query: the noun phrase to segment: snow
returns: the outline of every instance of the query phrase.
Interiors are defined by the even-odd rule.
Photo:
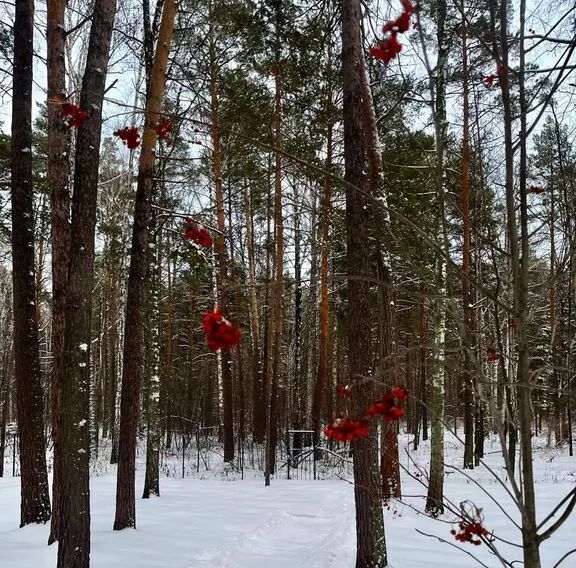
[[[85,352],[87,351],[88,347],[87,343],[81,343],[79,346],[80,351]]]
[[[161,478],[161,497],[137,501],[137,530],[113,531],[116,480],[112,466],[104,466],[92,477],[91,490],[92,516],[92,568],[252,568],[353,568],[355,559],[355,537],[353,485],[344,479],[310,480],[273,479],[271,487],[265,488],[259,473],[248,470],[246,479],[241,480],[214,459],[209,461],[210,471],[190,467],[185,480],[174,477],[179,472],[177,459],[174,455],[172,466],[163,470],[173,476]],[[479,565],[473,558],[438,540],[419,534],[417,530],[436,535],[456,544],[450,534],[451,524],[430,519],[417,511],[422,509],[424,491],[418,480],[405,474],[402,482],[407,504],[393,503],[385,511],[386,535],[390,568],[471,568]],[[35,526],[19,529],[19,478],[0,478],[0,565],[12,568],[54,568],[56,564],[56,546],[46,547],[49,526]],[[539,518],[543,518],[574,485],[576,477],[576,458],[569,458],[564,450],[539,448],[535,456]],[[468,500],[483,508],[486,527],[498,536],[519,542],[519,534],[492,500],[476,485],[459,472],[447,469],[445,494],[456,503]],[[542,548],[542,566],[550,568],[572,547],[576,522],[573,517]],[[484,468],[477,468],[469,474],[515,518],[514,509],[504,490]],[[500,565],[484,546],[461,545],[463,549],[475,555],[491,568]],[[501,473],[501,462],[495,442],[487,442],[487,462]],[[462,451],[454,444],[448,446],[446,463],[460,463]],[[428,447],[424,443],[419,450],[409,454],[420,465],[427,465]],[[412,472],[416,469],[403,450],[409,447],[405,437],[401,452],[403,465]],[[518,559],[522,551],[503,545],[501,550],[508,559]],[[141,496],[143,483],[143,466],[139,461],[136,494]],[[567,568],[576,566],[576,559],[569,557],[561,566]]]

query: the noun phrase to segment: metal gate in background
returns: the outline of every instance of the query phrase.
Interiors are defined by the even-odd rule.
[[[317,479],[317,462],[321,457],[320,436],[312,430],[303,430],[291,429],[287,431],[286,442],[286,467],[287,479]]]

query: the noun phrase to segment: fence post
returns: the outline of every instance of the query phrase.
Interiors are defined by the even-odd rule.
[[[287,437],[286,441],[287,453],[287,479],[290,480],[290,464],[291,460],[290,443],[290,430],[287,430]]]
[[[313,477],[315,481],[317,478],[317,464],[316,466],[317,458],[318,444],[319,440],[319,436],[317,432],[314,432],[313,437]]]

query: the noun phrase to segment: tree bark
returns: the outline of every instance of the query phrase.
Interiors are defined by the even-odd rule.
[[[435,517],[443,513],[444,457],[445,354],[446,319],[447,269],[445,255],[449,255],[449,247],[447,241],[445,205],[446,180],[445,159],[447,126],[446,117],[446,68],[449,48],[446,30],[447,4],[445,0],[438,0],[436,13],[438,56],[435,72],[430,78],[431,91],[434,95],[434,116],[436,151],[436,171],[435,176],[438,206],[437,233],[436,239],[439,251],[436,263],[436,293],[438,298],[434,307],[433,348],[434,361],[430,405],[432,423],[431,428],[431,444],[430,473],[427,496],[426,511]]]
[[[66,70],[65,51],[66,35],[64,27],[66,0],[48,0],[47,5],[47,37],[48,129],[48,149],[47,176],[51,199],[52,276],[52,352],[53,358],[52,369],[52,436],[55,449],[53,455],[52,507],[51,527],[48,544],[58,540],[60,515],[59,504],[61,469],[58,433],[63,372],[66,291],[68,272],[70,240],[70,164],[69,160],[70,138],[68,128],[60,116],[61,107],[58,103],[66,99]]]
[[[139,419],[140,389],[144,358],[142,338],[146,300],[149,230],[155,156],[155,146],[157,138],[155,127],[161,115],[161,107],[165,89],[166,71],[176,12],[176,0],[165,0],[154,59],[146,105],[144,128],[140,157],[131,250],[126,306],[126,316],[124,338],[123,365],[119,443],[119,461],[118,465],[114,530],[136,527],[135,502],[135,478],[136,440]]]
[[[62,410],[59,435],[61,452],[60,521],[58,557],[57,568],[88,568],[90,552],[89,440],[88,436],[92,294],[100,142],[101,138],[102,107],[116,5],[115,0],[95,0],[88,50],[79,106],[91,113],[88,121],[78,130],[76,145],[68,278],[66,296],[62,394],[61,403]]]
[[[32,151],[32,122],[33,38],[34,0],[23,0],[16,3],[14,27],[11,162],[12,269],[14,329],[14,350],[18,428],[20,440],[21,496],[21,514],[20,527],[32,523],[46,523],[50,518],[50,506],[44,444],[44,430],[43,401],[39,355],[38,326],[36,315],[36,295],[34,273],[34,225]]]
[[[369,248],[370,227],[365,218],[368,201],[366,194],[368,188],[366,176],[366,141],[364,129],[363,83],[365,72],[364,56],[362,47],[361,12],[359,0],[350,0],[342,4],[343,115],[344,121],[344,150],[346,190],[347,264],[348,270],[348,366],[349,383],[353,386],[352,411],[355,416],[363,416],[373,399],[374,391],[373,382],[364,378],[370,375],[372,348],[370,320],[368,316],[370,308],[370,285],[368,280],[371,276]],[[353,447],[353,460],[357,543],[356,568],[379,568],[387,566],[387,558],[381,500],[381,482],[376,459],[376,437],[373,428],[366,438],[355,441]]]
[[[463,42],[463,54],[462,58],[463,70],[463,130],[461,176],[461,202],[463,222],[463,230],[462,295],[463,313],[464,317],[462,338],[464,363],[463,375],[464,389],[464,468],[474,469],[474,420],[473,369],[471,357],[471,352],[473,348],[473,309],[471,301],[470,271],[471,259],[470,247],[471,241],[470,214],[470,202],[469,197],[470,187],[470,152],[469,119],[468,69],[467,36],[466,21],[462,23]]]
[[[214,193],[216,204],[218,234],[215,239],[215,246],[217,254],[218,276],[219,306],[223,313],[227,315],[227,306],[229,298],[228,281],[225,219],[222,171],[222,156],[218,91],[218,75],[216,57],[216,48],[214,38],[214,30],[211,24],[209,43],[210,73],[210,97],[212,153],[212,161],[214,180]],[[233,399],[232,366],[233,361],[230,349],[221,349],[222,367],[223,423],[224,462],[230,462],[234,460],[234,418]],[[210,12],[213,6],[210,2]]]
[[[318,370],[312,405],[312,422],[314,431],[319,435],[321,428],[323,416],[322,410],[325,403],[328,378],[328,334],[329,314],[328,275],[330,214],[332,187],[332,179],[326,174],[324,181],[324,189],[322,209],[322,238],[320,280],[320,325]],[[327,142],[327,154],[325,164],[326,171],[330,172],[332,167],[333,137],[333,127],[331,123],[328,127]]]
[[[150,292],[148,296],[147,333],[148,351],[146,358],[146,380],[147,380],[145,401],[146,415],[146,431],[147,435],[145,479],[143,493],[143,498],[148,498],[152,495],[160,496],[159,479],[159,461],[160,431],[159,427],[160,411],[159,405],[160,393],[160,328],[161,324],[160,291],[162,266],[161,251],[161,246],[156,247],[160,240],[153,236],[150,240],[149,269],[148,281],[150,285]],[[166,367],[162,372],[167,371]]]
[[[262,360],[260,360],[262,352],[260,338],[260,325],[258,296],[256,276],[256,265],[254,249],[254,227],[250,185],[249,180],[244,179],[244,213],[246,221],[246,241],[248,261],[248,278],[250,305],[250,321],[252,341],[252,373],[253,377],[252,400],[253,407],[252,424],[253,438],[255,442],[260,443],[264,441],[266,425],[266,412],[265,389]]]

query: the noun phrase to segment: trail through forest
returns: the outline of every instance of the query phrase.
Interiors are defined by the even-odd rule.
[[[138,524],[136,531],[112,531],[110,523],[114,509],[115,472],[112,468],[92,478],[92,567],[97,568],[294,568],[344,568],[354,565],[355,535],[353,486],[346,479],[306,480],[273,480],[271,488],[264,487],[256,471],[246,470],[246,479],[240,481],[238,473],[223,480],[225,467],[215,459],[210,471],[189,469],[186,479],[171,477],[161,479],[162,498],[137,501]],[[423,567],[470,568],[480,565],[472,558],[451,548],[451,517],[448,513],[438,522],[418,512],[423,510],[425,494],[417,478],[404,473],[402,479],[405,497],[402,502],[393,501],[385,511],[386,533],[391,568],[419,568]],[[3,552],[2,565],[12,568],[53,568],[56,564],[56,546],[45,547],[49,527],[35,525],[16,530],[13,515],[19,508],[19,478],[5,477],[0,484],[0,548]],[[541,439],[535,461],[539,500],[539,517],[543,518],[571,487],[576,476],[573,460],[563,450],[547,449]],[[519,535],[491,498],[461,472],[453,471],[447,474],[446,490],[448,499],[473,502],[483,509],[486,527],[499,538],[519,542]],[[572,545],[575,522],[568,522],[559,532],[554,541],[543,545],[543,566],[551,567]],[[485,468],[480,467],[469,473],[509,514],[513,508],[503,489]],[[463,546],[464,550],[476,555],[490,568],[499,565],[486,547]],[[493,441],[488,443],[487,464],[497,472],[502,473],[501,461]],[[418,466],[427,467],[430,446],[426,443],[409,455]],[[459,446],[454,442],[448,445],[445,462],[450,465],[459,455]],[[404,450],[410,446],[408,437],[402,436],[402,465],[409,466],[408,456]],[[137,482],[137,493],[141,491],[143,483],[143,465],[140,461]],[[501,545],[510,558],[518,557],[519,550]],[[179,471],[179,464],[175,462],[171,473]],[[418,531],[447,540],[442,542]],[[413,463],[410,472],[417,468]]]

